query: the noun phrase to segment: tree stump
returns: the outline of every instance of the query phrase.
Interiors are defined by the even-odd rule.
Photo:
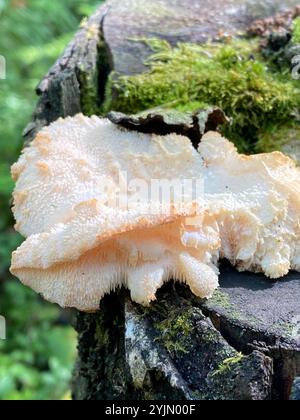
[[[179,399],[183,400],[228,399],[256,400],[271,399],[299,399],[300,351],[299,329],[300,319],[300,274],[292,273],[284,279],[274,283],[259,275],[239,273],[224,263],[221,272],[221,287],[210,301],[202,301],[194,297],[185,286],[171,283],[159,290],[157,302],[146,309],[132,303],[126,290],[121,290],[104,298],[100,305],[99,313],[91,314],[78,313],[76,327],[79,335],[78,356],[73,378],[73,397],[78,400],[101,399],[119,400],[124,399]],[[40,128],[61,117],[72,116],[79,112],[87,114],[97,113],[104,98],[105,86],[109,73],[114,70],[120,74],[135,74],[145,70],[144,62],[151,52],[143,42],[131,42],[131,38],[159,37],[175,44],[179,41],[203,42],[209,37],[215,38],[224,33],[235,33],[245,29],[254,19],[268,16],[298,1],[216,0],[209,3],[203,0],[153,0],[150,8],[145,0],[111,0],[104,4],[82,27],[64,53],[38,86],[37,93],[40,97],[33,120],[25,130],[25,140],[30,142]]]

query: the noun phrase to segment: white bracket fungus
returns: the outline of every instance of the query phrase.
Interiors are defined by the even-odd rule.
[[[11,272],[24,283],[43,295],[48,300],[64,307],[75,307],[84,311],[98,310],[101,297],[122,285],[129,288],[134,301],[146,305],[155,299],[156,290],[173,277],[187,283],[196,294],[202,297],[210,297],[218,284],[218,272],[211,260],[216,257],[219,246],[219,238],[213,222],[204,212],[201,218],[197,217],[201,203],[199,197],[193,197],[196,188],[189,186],[182,200],[182,188],[185,180],[196,180],[199,175],[199,156],[188,138],[176,135],[160,136],[132,132],[119,128],[107,120],[95,117],[89,118],[80,115],[73,118],[61,119],[43,130],[25,151],[11,170],[17,185],[14,194],[14,212],[17,230],[27,238],[21,247],[13,254]],[[172,193],[168,204],[150,196],[148,188],[153,180],[174,180],[179,181],[179,190]]]
[[[216,133],[206,133],[197,153],[188,138],[174,134],[163,136],[138,133],[119,128],[106,119],[78,116],[61,120],[42,130],[13,167],[12,172],[16,185],[14,196],[14,212],[17,230],[27,238],[21,247],[13,254],[11,272],[25,284],[41,294],[48,300],[64,307],[74,307],[83,311],[96,311],[103,295],[122,286],[129,287],[133,301],[146,305],[155,299],[156,290],[172,278],[188,284],[197,296],[210,298],[218,285],[218,258],[226,258],[240,269],[261,272],[272,278],[282,277],[291,269],[300,270],[299,226],[300,192],[299,170],[291,160],[278,153],[246,157],[238,154],[233,145]],[[162,202],[160,193],[152,196],[152,181],[178,180],[179,188],[174,187],[166,202]],[[199,182],[205,189],[199,193],[194,185]],[[185,190],[186,180],[193,181]]]
[[[268,277],[275,279],[285,276],[292,269],[300,271],[300,171],[295,162],[279,152],[249,156],[239,155],[233,144],[216,133],[211,132],[204,136],[199,147],[199,152],[205,163],[205,197],[210,211],[214,216],[218,224],[221,238],[221,257],[226,258],[241,271],[245,270],[264,273]]]

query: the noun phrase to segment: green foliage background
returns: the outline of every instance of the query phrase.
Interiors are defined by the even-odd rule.
[[[10,166],[17,158],[22,146],[22,131],[30,120],[36,101],[34,90],[39,81],[62,52],[82,19],[91,13],[101,1],[91,0],[0,0],[0,55],[5,57],[7,65],[7,80],[0,80],[0,314],[7,318],[7,341],[0,341],[0,400],[39,400],[68,398],[69,383],[75,355],[75,334],[71,327],[62,324],[59,309],[40,300],[37,296],[10,277],[8,271],[11,253],[22,240],[13,230],[13,222],[10,209],[10,200],[13,184],[10,178]]]

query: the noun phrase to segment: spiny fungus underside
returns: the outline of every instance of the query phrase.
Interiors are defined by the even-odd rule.
[[[41,131],[32,144],[26,148],[12,170],[16,185],[14,196],[14,212],[17,222],[16,227],[27,239],[13,255],[11,271],[24,283],[43,295],[49,300],[65,307],[75,307],[84,311],[96,311],[99,307],[99,302],[105,294],[123,285],[129,288],[134,301],[147,306],[155,298],[156,290],[171,278],[188,284],[197,296],[210,298],[218,285],[218,261],[220,257],[228,259],[241,270],[251,270],[264,273],[273,278],[281,277],[292,268],[298,270],[300,266],[299,225],[300,183],[299,170],[291,160],[278,153],[246,157],[238,154],[233,145],[216,133],[210,132],[204,136],[197,152],[188,138],[173,134],[162,136],[138,133],[119,128],[109,121],[95,117],[90,118],[79,115],[73,118],[61,119]],[[202,180],[205,190],[198,196],[193,188],[185,192],[184,203],[175,195],[167,208],[151,197],[136,203],[136,195],[141,180],[149,185],[153,179]],[[126,182],[134,182],[134,188],[124,191],[120,187],[120,174],[126,174]],[[134,203],[134,207],[120,207],[120,200],[126,199]]]
[[[17,222],[16,228],[28,239],[13,255],[12,271],[25,283],[44,295],[48,299],[64,306],[73,306],[82,310],[96,310],[104,294],[123,284],[131,290],[132,298],[139,303],[147,304],[154,299],[157,288],[172,277],[187,282],[195,293],[201,296],[211,296],[218,283],[217,272],[212,260],[219,245],[219,240],[214,225],[210,226],[209,215],[205,215],[206,224],[202,229],[200,220],[191,225],[188,219],[198,214],[199,204],[187,195],[185,202],[179,205],[170,203],[170,210],[147,196],[145,202],[135,203],[136,190],[120,189],[120,184],[134,182],[135,189],[139,190],[141,183],[164,179],[197,179],[199,162],[197,153],[189,139],[174,135],[162,137],[121,130],[109,121],[95,117],[90,119],[81,115],[76,117],[58,121],[42,131],[31,145],[26,149],[12,171],[17,183],[14,195],[14,212]],[[126,200],[133,203],[133,207],[120,206],[121,201],[126,204]]]

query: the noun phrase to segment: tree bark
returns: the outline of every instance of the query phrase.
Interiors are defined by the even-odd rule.
[[[97,314],[78,313],[76,327],[79,335],[78,356],[73,379],[73,397],[78,400],[103,399],[183,399],[247,399],[252,400],[297,398],[299,392],[300,360],[299,326],[300,276],[292,272],[284,281],[273,283],[261,276],[247,273],[242,274],[225,265],[222,269],[221,287],[212,300],[205,302],[195,298],[185,286],[170,283],[158,292],[158,301],[146,309],[132,303],[127,292],[123,289],[104,298]],[[270,11],[263,2],[254,0],[250,3],[256,7],[246,9],[243,1],[236,2],[236,8],[232,10],[232,1],[215,0],[217,13],[222,13],[223,18],[212,20],[208,3],[201,0],[156,0],[151,3],[151,11],[146,14],[144,0],[124,1],[111,0],[97,11],[77,34],[64,53],[38,86],[39,101],[32,121],[25,130],[25,141],[30,141],[42,127],[61,117],[72,116],[79,112],[89,115],[97,113],[104,98],[105,87],[109,73],[114,70],[125,75],[145,71],[144,61],[150,52],[144,44],[130,42],[130,37],[160,37],[174,44],[179,41],[202,41],[221,32],[243,30],[253,19],[267,15]],[[272,12],[284,6],[285,2],[272,2]],[[253,11],[259,10],[257,6],[262,6],[258,17]]]

